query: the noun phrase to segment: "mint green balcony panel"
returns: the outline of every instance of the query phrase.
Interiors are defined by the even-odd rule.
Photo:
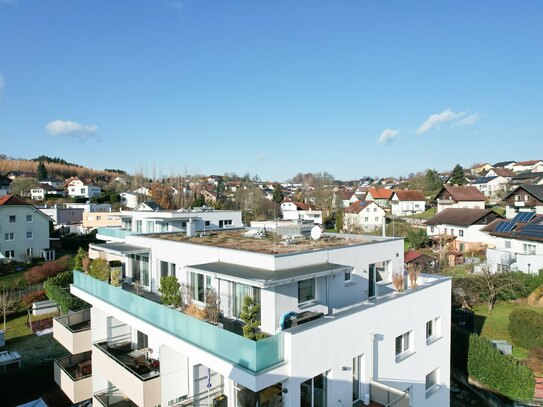
[[[98,229],[97,227],[97,234],[116,238],[123,238],[123,239],[127,236],[133,234],[133,232],[127,230],[112,228],[103,227],[99,227]]]

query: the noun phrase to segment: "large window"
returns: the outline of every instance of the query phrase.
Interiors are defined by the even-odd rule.
[[[301,281],[298,282],[298,303],[302,303],[314,300],[315,298],[315,277],[310,279]]]
[[[425,384],[426,397],[428,397],[436,391],[439,378],[439,367],[428,374],[426,375]]]
[[[301,382],[300,395],[300,407],[326,407],[326,392],[327,388],[326,384],[326,373],[317,376],[302,383]]]
[[[5,240],[8,241],[13,241],[14,239],[14,233],[12,232],[8,233],[5,233]]]
[[[524,254],[529,255],[535,255],[536,253],[536,246],[532,244],[523,244],[523,250]]]
[[[175,263],[171,263],[163,261],[160,261],[160,272],[161,278],[164,277],[173,275],[174,277],[176,274],[176,267]]]
[[[384,281],[390,281],[391,279],[390,273],[389,271],[390,265],[390,261],[385,261],[383,262],[375,263],[376,280],[377,282]]]
[[[251,287],[251,286],[239,283],[232,283],[233,285],[232,289],[233,295],[233,301],[232,308],[234,317],[238,318],[240,317],[244,299],[247,296],[252,297],[256,303],[260,304],[260,289],[256,287]],[[257,318],[260,319],[260,310]]]
[[[26,221],[28,222],[32,222],[33,220],[33,215],[26,215]]]
[[[195,301],[204,302],[205,300],[205,290],[209,287],[211,287],[211,276],[207,276],[203,274],[199,273],[191,272],[191,278],[192,296]]]
[[[397,337],[395,341],[395,354],[398,359],[405,355],[412,352],[412,331],[403,334]]]

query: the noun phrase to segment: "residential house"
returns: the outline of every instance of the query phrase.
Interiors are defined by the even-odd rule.
[[[475,186],[460,186],[444,185],[433,200],[437,202],[437,211],[438,213],[446,209],[450,208],[485,209],[485,197]]]
[[[507,168],[501,167],[493,167],[487,171],[484,175],[484,177],[494,177],[499,176],[504,178],[508,180],[511,180],[516,174],[511,170]]]
[[[316,224],[322,225],[322,211],[312,209],[310,204],[299,202],[295,202],[286,200],[281,203],[280,208],[282,214],[283,220],[291,220],[310,221]]]
[[[0,175],[0,198],[9,194],[10,194],[11,190],[11,184],[12,180],[8,177],[3,175]]]
[[[529,161],[516,162],[513,166],[512,170],[517,173],[527,171],[531,172],[538,168],[542,168],[540,167],[543,166],[543,160],[527,160]]]
[[[124,287],[115,287],[75,270],[71,292],[91,305],[87,338],[77,338],[77,329],[66,329],[70,322],[57,319],[55,334],[67,348],[81,345],[76,351],[92,353],[88,373],[93,377],[83,397],[92,397],[96,405],[113,405],[118,401],[126,405],[150,406],[171,405],[188,401],[192,405],[227,404],[236,407],[255,405],[265,406],[314,407],[343,404],[385,405],[397,399],[396,406],[449,406],[450,348],[450,278],[436,275],[420,275],[417,289],[408,288],[402,295],[394,295],[391,276],[403,268],[403,239],[361,236],[325,236],[317,243],[306,239],[290,245],[277,245],[271,240],[244,236],[245,232],[222,231],[210,236],[190,237],[179,234],[170,241],[161,236],[129,235],[125,244],[90,245],[93,256],[114,255],[123,258],[126,274]],[[193,309],[204,308],[206,290],[212,289],[220,299],[220,325],[206,322],[161,303],[158,290],[161,278],[172,274],[185,286],[190,285]],[[248,295],[260,306],[260,330],[268,337],[257,341],[240,336],[242,305]],[[75,395],[79,385],[75,372],[58,382],[66,393]],[[56,362],[58,373],[77,371],[78,363],[86,358],[74,356],[72,364]],[[129,284],[137,280],[140,297]]]
[[[341,187],[336,191],[335,196],[335,200],[334,204],[338,206],[338,207],[345,208],[352,204],[353,203],[358,201],[358,199],[352,190],[345,188]]]
[[[395,216],[406,216],[424,212],[426,203],[424,193],[419,190],[394,190],[390,200],[391,202],[391,213]]]
[[[491,176],[489,177],[481,177],[473,181],[471,185],[477,188],[486,198],[493,199],[499,199],[504,195],[507,190],[510,181],[503,177],[499,176]]]
[[[507,169],[512,170],[512,169],[516,163],[516,161],[504,161],[496,163],[493,166],[493,168],[503,168]]]
[[[386,221],[386,215],[385,210],[373,201],[358,201],[353,203],[348,207],[344,209],[344,223],[343,230],[350,232],[361,231],[374,231],[384,226]]]
[[[494,239],[490,236],[482,231],[481,229],[496,219],[502,219],[502,216],[489,209],[457,208],[449,208],[438,213],[433,217],[426,221],[427,233],[430,238],[439,244],[444,241],[450,243],[450,248],[455,251],[464,252],[480,251],[495,244]]]
[[[132,210],[140,212],[143,211],[162,211],[163,209],[159,204],[154,201],[146,201],[139,204]]]
[[[67,192],[67,196],[75,198],[92,198],[96,196],[100,195],[101,191],[100,187],[93,184],[91,180],[87,179],[82,179],[78,177],[72,177],[67,180],[64,187]]]
[[[45,205],[44,207],[38,207],[39,211],[45,214],[52,220],[54,229],[61,229],[61,231],[68,233],[74,233],[78,234],[82,232],[81,228],[82,224],[84,209],[82,208],[72,208],[61,205],[57,205],[49,206]]]
[[[12,259],[23,261],[34,258],[42,257],[46,260],[50,260],[54,259],[54,253],[49,250],[49,237],[50,223],[51,219],[32,205],[13,195],[7,195],[0,198],[0,258],[7,259]]]
[[[66,203],[63,205],[67,208],[74,208],[83,209],[85,213],[86,212],[99,212],[110,211],[112,210],[112,206],[113,205],[104,203],[100,204],[96,203],[87,202],[85,203]]]
[[[147,199],[145,197],[149,198],[152,196],[151,191],[149,188],[142,186],[133,191],[131,191],[135,194],[140,195],[144,197],[143,199]]]
[[[486,261],[493,272],[500,271],[522,271],[528,273],[537,274],[539,270],[543,270],[543,215],[538,215],[534,212],[520,212],[510,221],[502,221],[496,220],[482,230],[494,238],[496,243],[494,248],[488,248],[486,252]]]
[[[58,189],[48,184],[41,184],[41,183],[34,187],[30,191],[30,195],[32,200],[43,201],[49,197],[53,196],[54,197],[64,197],[66,192],[62,189]]]
[[[370,188],[367,193],[366,200],[373,201],[382,208],[390,208],[391,204],[392,196],[394,191],[390,189],[378,188]]]
[[[215,204],[217,201],[217,197],[216,193],[210,191],[206,189],[202,189],[200,192],[204,199],[207,205],[208,204],[212,205]]]
[[[543,214],[543,185],[532,185],[526,184],[519,186],[505,196],[503,200],[506,206],[506,219],[512,219],[520,212],[534,212],[538,214]]]
[[[39,181],[40,184],[46,184],[51,186],[57,189],[62,189],[65,184],[65,182],[59,179],[55,178],[49,178]]]
[[[83,217],[82,224],[84,233],[90,233],[92,230],[105,227],[116,227],[120,228],[122,225],[122,223],[119,212],[114,212],[109,211],[105,212],[83,212]]]
[[[404,265],[407,270],[411,264],[420,267],[422,273],[430,273],[434,272],[438,263],[435,259],[420,251],[412,249],[410,249],[404,252]]]
[[[120,195],[120,201],[121,205],[125,207],[130,209],[134,208],[138,205],[139,201],[139,195],[135,193],[129,192],[122,192]]]
[[[473,166],[472,166],[470,170],[472,174],[481,174],[487,172],[492,166],[488,163],[481,163]]]
[[[511,184],[514,185],[530,184],[535,185],[543,185],[543,172],[525,172],[517,175],[511,178]]]
[[[5,175],[12,180],[16,179],[17,178],[30,178],[35,179],[38,175],[34,172],[15,171],[17,170],[13,171],[10,171]]]

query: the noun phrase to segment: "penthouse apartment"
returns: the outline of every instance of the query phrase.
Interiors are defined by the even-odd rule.
[[[325,235],[316,240],[300,238],[283,240],[277,235],[236,230],[199,234],[188,229],[186,233],[160,233],[148,235],[126,235],[126,241],[90,245],[91,258],[122,259],[125,275],[122,287],[116,287],[76,270],[71,292],[90,304],[90,338],[81,336],[82,346],[73,344],[76,333],[69,335],[70,322],[57,323],[54,328],[63,331],[67,348],[92,353],[90,368],[84,361],[80,374],[87,380],[89,371],[93,388],[84,388],[78,397],[92,398],[96,406],[165,406],[200,405],[316,407],[346,405],[449,406],[450,344],[450,278],[420,274],[417,287],[395,292],[392,283],[393,273],[403,273],[403,239],[353,235]],[[216,292],[219,298],[221,315],[217,326],[160,303],[160,278],[172,274],[190,290],[193,305],[203,309],[206,292]],[[260,331],[267,337],[256,341],[242,337],[241,304],[247,295],[259,304]],[[79,380],[75,377],[60,384],[67,394],[73,394]],[[62,371],[75,371],[78,363],[64,366]],[[74,326],[83,322],[74,318]],[[80,358],[88,361],[87,353]]]

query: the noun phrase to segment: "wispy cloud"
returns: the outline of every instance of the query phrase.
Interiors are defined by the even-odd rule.
[[[386,129],[380,134],[379,139],[378,138],[379,143],[389,143],[395,140],[395,139],[399,133],[399,130],[391,129]]]
[[[439,128],[445,125],[452,127],[459,126],[473,125],[479,120],[479,113],[469,114],[466,112],[454,112],[449,108],[439,113],[430,115],[416,130],[416,134],[423,134],[435,128]]]
[[[269,156],[263,153],[259,153],[256,157],[256,160],[259,161],[267,161],[269,158]]]
[[[55,120],[50,122],[46,125],[46,129],[49,134],[54,135],[63,135],[73,137],[83,141],[94,135],[98,131],[98,127],[95,125],[84,125],[74,121]]]

